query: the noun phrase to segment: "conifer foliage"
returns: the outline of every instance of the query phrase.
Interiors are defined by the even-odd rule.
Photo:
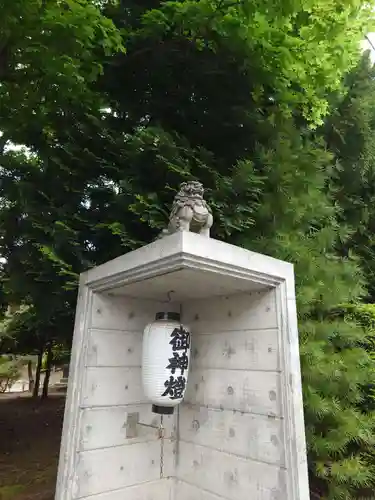
[[[375,247],[374,243],[375,217],[375,127],[375,68],[371,61],[370,56],[367,52],[361,59],[356,68],[346,76],[345,83],[347,91],[344,99],[338,102],[334,100],[335,107],[326,122],[324,129],[324,135],[327,145],[334,154],[336,164],[334,173],[335,199],[342,209],[339,219],[340,223],[349,223],[352,228],[351,236],[339,245],[339,251],[341,255],[356,254],[361,257],[361,266],[368,283],[368,300],[375,302]]]

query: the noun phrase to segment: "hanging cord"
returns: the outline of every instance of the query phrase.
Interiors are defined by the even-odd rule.
[[[160,479],[164,479],[164,452],[165,436],[164,419],[164,415],[161,415],[160,418],[159,432],[160,446]],[[167,293],[168,304],[172,301],[172,297],[171,296],[174,292],[174,290],[172,290]]]
[[[164,417],[162,414],[160,417],[159,436],[161,445],[160,446],[160,478],[161,480],[164,476],[164,445],[165,429],[163,423]]]

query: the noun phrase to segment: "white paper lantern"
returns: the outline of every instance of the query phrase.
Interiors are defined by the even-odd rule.
[[[147,325],[144,331],[143,338],[142,367],[142,381],[144,394],[153,404],[152,411],[161,414],[172,414],[175,408],[183,399],[186,387],[190,361],[190,332],[188,328],[180,323],[180,314],[171,312],[156,313],[156,318],[154,322]]]

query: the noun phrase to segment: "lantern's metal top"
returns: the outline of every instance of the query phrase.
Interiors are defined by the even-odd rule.
[[[155,320],[167,320],[180,321],[180,313],[176,312],[157,312],[155,316]]]
[[[197,233],[209,238],[210,236],[210,229],[213,223],[213,218],[211,209],[203,198],[204,192],[203,185],[197,181],[190,181],[181,183],[179,191],[175,197],[169,219],[168,228],[162,231],[158,238],[180,231],[188,231]]]

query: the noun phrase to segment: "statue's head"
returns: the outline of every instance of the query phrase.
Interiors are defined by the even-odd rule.
[[[180,184],[179,196],[181,196],[191,198],[203,198],[204,193],[204,189],[202,184],[198,181],[190,181],[188,182],[184,182]]]

